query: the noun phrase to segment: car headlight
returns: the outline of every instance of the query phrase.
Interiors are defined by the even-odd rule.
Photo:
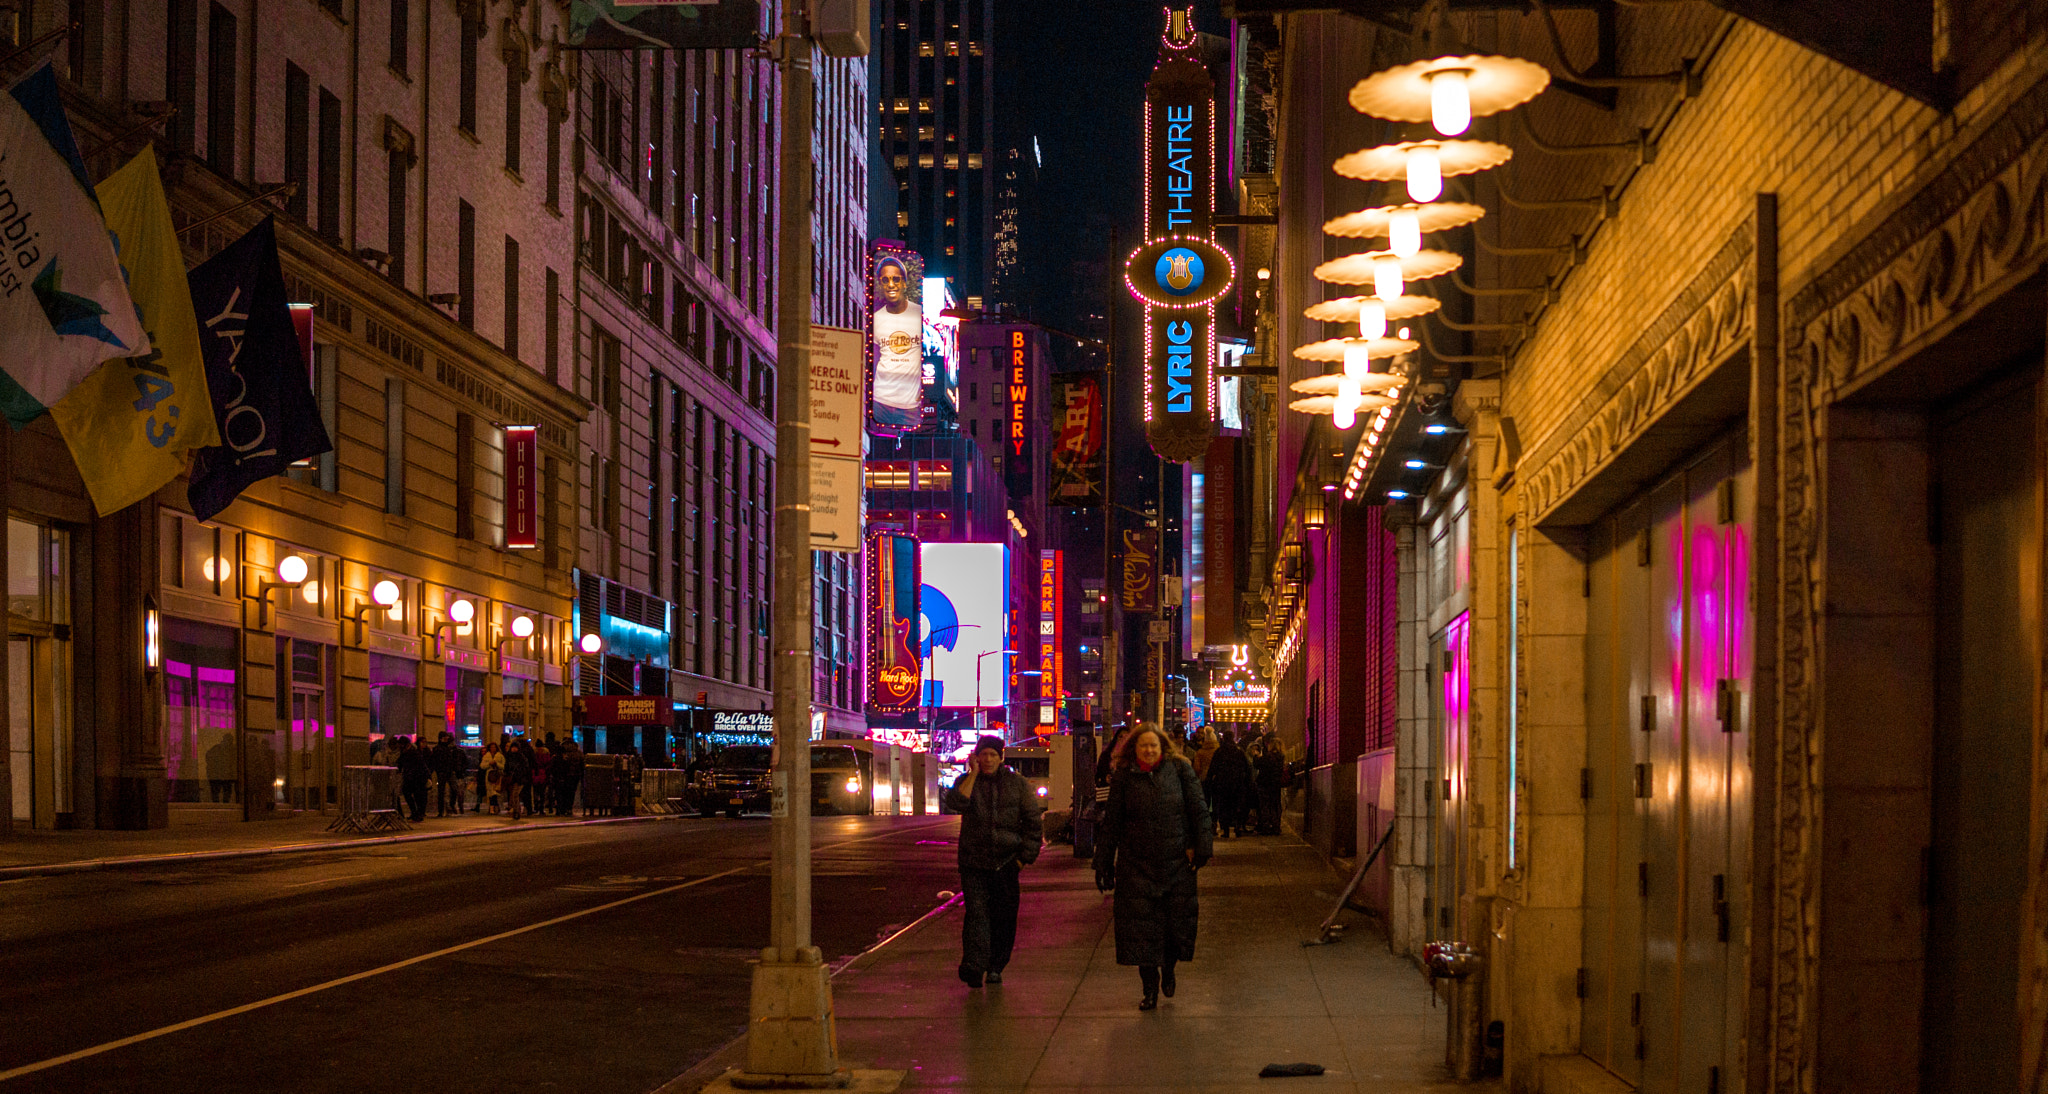
[[[851,777],[846,780],[845,787],[846,792],[850,794],[855,794],[859,793],[861,786],[858,777]]]

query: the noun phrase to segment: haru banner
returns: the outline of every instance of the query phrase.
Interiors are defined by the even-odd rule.
[[[209,520],[254,483],[282,472],[294,462],[333,450],[308,379],[306,362],[288,305],[272,220],[268,218],[190,273],[190,285],[214,412],[223,443],[195,453],[188,496],[195,518]]]
[[[148,147],[99,185],[97,194],[152,349],[148,355],[109,360],[50,409],[98,512],[105,516],[147,497],[186,469],[188,451],[219,443],[184,261],[152,149]]]

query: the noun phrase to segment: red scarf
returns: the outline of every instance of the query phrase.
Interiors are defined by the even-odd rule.
[[[1141,760],[1136,761],[1138,767],[1141,772],[1149,773],[1155,770],[1165,760],[1162,754],[1161,760],[1148,764]]]

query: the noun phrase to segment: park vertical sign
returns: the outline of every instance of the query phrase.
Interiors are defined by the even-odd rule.
[[[1157,63],[1146,88],[1144,151],[1144,243],[1128,258],[1125,269],[1126,285],[1145,307],[1145,407],[1147,440],[1163,459],[1186,463],[1206,453],[1215,420],[1215,301],[1230,288],[1234,273],[1230,257],[1214,244],[1216,112],[1214,83],[1199,50],[1191,9],[1168,10]]]

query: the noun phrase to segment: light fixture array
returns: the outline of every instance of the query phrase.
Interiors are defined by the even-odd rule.
[[[1436,137],[1377,146],[1343,156],[1332,165],[1339,176],[1368,181],[1404,181],[1410,202],[1361,210],[1326,222],[1325,233],[1342,238],[1387,239],[1386,247],[1327,261],[1314,270],[1317,279],[1344,286],[1370,286],[1370,295],[1337,298],[1308,308],[1308,319],[1357,325],[1355,335],[1313,343],[1295,351],[1302,360],[1343,362],[1345,371],[1298,382],[1292,388],[1310,397],[1290,402],[1292,410],[1331,414],[1335,429],[1353,429],[1359,410],[1376,411],[1346,470],[1344,499],[1355,497],[1375,454],[1387,437],[1405,384],[1398,374],[1370,372],[1370,362],[1414,351],[1405,326],[1388,339],[1388,323],[1433,313],[1441,306],[1433,298],[1405,295],[1405,283],[1451,273],[1463,263],[1459,254],[1422,248],[1423,235],[1473,223],[1485,214],[1482,206],[1441,200],[1444,179],[1499,167],[1512,157],[1512,148],[1493,142],[1460,138],[1474,119],[1519,106],[1541,92],[1551,80],[1547,69],[1525,59],[1467,54],[1422,60],[1374,73],[1353,88],[1347,100],[1361,113],[1399,123],[1431,122]]]

